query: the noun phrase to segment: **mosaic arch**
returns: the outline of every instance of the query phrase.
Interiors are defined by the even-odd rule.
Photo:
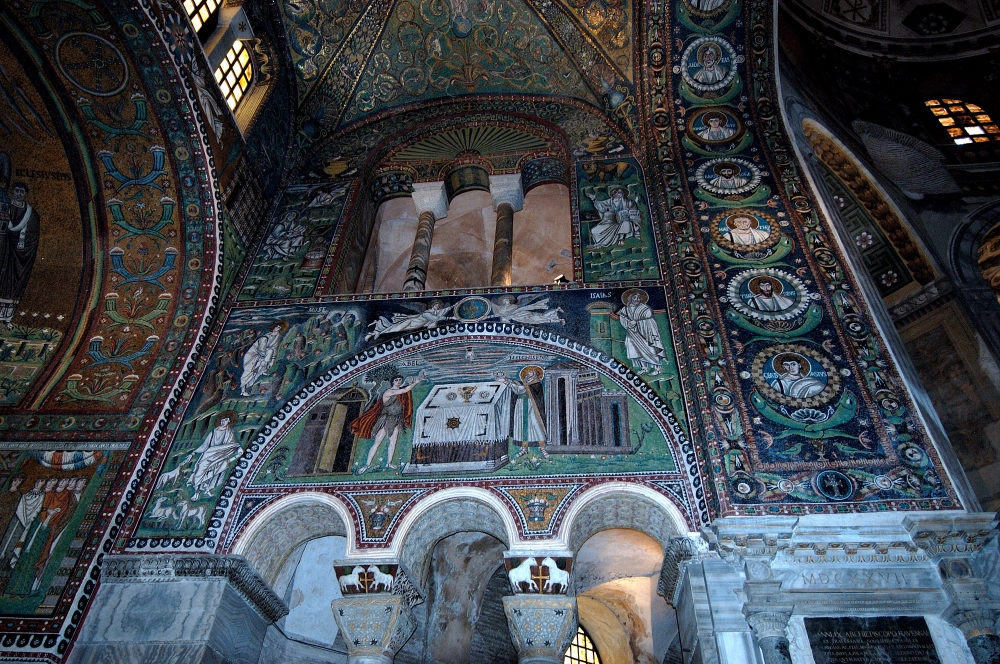
[[[4,395],[0,399],[0,491],[4,505],[0,615],[4,615],[1,649],[52,659],[65,652],[93,590],[101,553],[112,550],[139,480],[128,478],[148,467],[150,452],[141,446],[162,431],[163,416],[182,394],[177,386],[192,372],[187,358],[200,347],[219,292],[220,226],[213,162],[190,81],[177,75],[176,62],[153,17],[114,1],[97,7],[82,3],[23,3],[4,6],[0,23],[0,84],[4,106],[0,126],[0,216],[4,225],[2,298],[9,319],[0,332],[0,372]]]
[[[404,336],[372,346],[368,352],[346,357],[291,398],[263,427],[245,428],[257,436],[241,435],[250,415],[265,404],[255,396],[249,410],[227,402],[211,426],[189,421],[191,443],[176,445],[137,536],[139,548],[168,546],[175,537],[228,541],[264,504],[281,495],[303,489],[328,491],[350,505],[359,530],[358,546],[386,546],[398,518],[411,504],[460,478],[488,487],[515,514],[524,539],[552,537],[573,495],[611,478],[637,477],[669,498],[683,514],[692,515],[703,500],[699,479],[683,481],[682,463],[697,475],[692,448],[666,401],[615,355],[623,355],[623,335],[604,346],[611,354],[538,327],[507,323],[487,314],[473,321]],[[220,476],[241,476],[235,486],[224,486],[198,471],[205,465],[205,440],[227,435],[217,422],[232,417],[232,460]],[[389,429],[382,404],[389,395],[401,394],[402,411]],[[180,520],[156,506],[184,503],[204,518]],[[457,306],[460,313],[482,305],[476,298],[463,298]],[[224,505],[225,517],[205,518],[213,504]],[[176,472],[187,464],[195,465],[193,473]]]

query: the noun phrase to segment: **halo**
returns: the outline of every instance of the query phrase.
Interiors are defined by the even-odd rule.
[[[540,382],[541,378],[544,377],[544,370],[540,367],[536,365],[528,365],[523,368],[519,373],[519,377],[524,384],[527,380],[526,375],[533,370],[538,372],[539,376],[539,381],[532,381],[532,383],[536,382]]]
[[[236,412],[232,410],[226,410],[219,413],[218,414],[215,419],[216,426],[218,426],[221,420],[227,418],[230,420],[230,424],[235,424],[237,420],[238,416]]]
[[[622,293],[621,300],[623,304],[628,305],[632,294],[640,294],[640,301],[644,304],[648,303],[649,296],[644,290],[636,288],[631,288]]]
[[[619,190],[623,192],[623,195],[628,196],[628,192],[627,188],[620,186],[613,186],[608,189],[608,194],[609,196],[613,195],[615,191]]]
[[[765,281],[772,283],[774,287],[772,290],[774,295],[779,295],[783,293],[784,287],[782,283],[777,279],[771,276],[765,275],[752,278],[748,283],[747,288],[755,295],[760,295],[759,284]]]
[[[805,357],[796,353],[788,352],[777,354],[771,361],[772,367],[778,375],[785,373],[784,369],[782,365],[787,361],[793,361],[799,364],[801,375],[806,376],[811,373],[811,365]]]
[[[288,322],[283,319],[278,319],[280,320],[274,322],[269,325],[268,330],[273,330],[276,326],[280,328],[280,332],[283,333],[287,331],[289,327]]]

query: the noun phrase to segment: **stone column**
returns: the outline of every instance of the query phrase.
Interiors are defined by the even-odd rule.
[[[346,561],[333,566],[343,597],[332,602],[334,617],[348,647],[348,664],[391,664],[395,655],[413,633],[416,625],[410,610],[412,606],[423,601],[416,590],[396,563]]]
[[[514,595],[503,598],[504,609],[514,645],[518,653],[519,664],[563,664],[566,651],[577,632],[577,615],[576,598],[569,595],[572,557],[568,555],[554,556],[548,553],[532,554],[507,552],[505,556],[505,565]]]
[[[242,557],[199,554],[108,555],[102,564],[101,582],[68,661],[74,664],[89,664],[94,662],[179,662],[206,664],[224,661],[236,664],[257,664],[268,625],[288,613],[288,608]]]
[[[413,183],[412,198],[419,214],[417,228],[402,290],[408,292],[423,291],[425,287],[435,224],[436,220],[447,216],[448,204],[444,182],[433,182],[429,183]]]
[[[512,282],[512,263],[513,219],[514,213],[523,209],[524,196],[522,191],[520,174],[490,176],[490,191],[493,203],[493,208],[497,215],[490,286],[510,286]]]

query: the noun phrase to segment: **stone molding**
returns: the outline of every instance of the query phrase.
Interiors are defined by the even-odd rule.
[[[945,278],[940,278],[925,285],[917,292],[898,303],[889,307],[889,312],[896,326],[900,327],[920,318],[950,301],[953,288],[950,281]]]
[[[914,544],[923,550],[936,561],[941,557],[957,554],[972,556],[980,551],[997,536],[997,516],[992,513],[972,513],[968,514],[934,518],[906,518],[904,524]]]
[[[418,213],[431,212],[437,220],[447,216],[449,203],[448,201],[444,181],[436,182],[418,182],[413,184],[412,198]]]
[[[288,614],[289,609],[242,556],[232,555],[178,554],[154,554],[150,555],[109,555],[104,559],[101,569],[101,582],[106,583],[149,583],[216,578],[224,578],[252,606],[266,619],[273,622]]]

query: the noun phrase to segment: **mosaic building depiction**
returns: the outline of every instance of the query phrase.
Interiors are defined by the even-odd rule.
[[[412,664],[837,664],[846,662],[1000,664],[1000,90],[996,84],[1000,7],[990,0],[892,4],[879,0],[157,0],[14,0],[0,5],[0,661],[65,663]]]

